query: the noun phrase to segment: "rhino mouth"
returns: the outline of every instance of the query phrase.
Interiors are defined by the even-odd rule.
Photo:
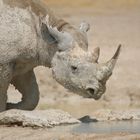
[[[100,93],[96,93],[96,91],[92,89],[88,90],[87,92],[87,90],[79,92],[73,92],[85,98],[88,98],[98,100],[101,98],[102,94]]]
[[[85,98],[88,98],[98,100],[101,98],[101,94],[99,97],[99,95],[95,95],[93,96],[89,96]]]
[[[62,85],[69,91],[79,95],[85,98],[89,98],[93,99],[98,100],[101,98],[102,94],[102,93],[93,88],[91,88],[91,87],[86,89],[82,87],[75,86],[71,84],[71,85],[66,83]],[[58,82],[60,83],[59,80]]]
[[[93,97],[95,100],[99,100],[101,98],[101,94],[100,96],[97,95]]]

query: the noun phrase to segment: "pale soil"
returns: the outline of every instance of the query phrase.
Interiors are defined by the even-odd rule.
[[[59,133],[50,132],[49,133],[47,129],[34,129],[14,127],[14,128],[9,127],[9,128],[4,127],[0,127],[0,140],[140,140],[140,134],[133,134],[123,133],[105,134],[73,134],[65,133],[60,135]]]
[[[84,8],[84,4],[79,5],[70,7],[64,4],[67,3],[63,0],[61,5],[53,2],[55,1],[49,1],[48,3],[56,12],[56,13],[72,23],[78,26],[80,22],[84,20],[89,22],[91,25],[91,29],[88,35],[89,37],[89,43],[90,49],[100,46],[101,48],[101,52],[100,61],[103,62],[111,58],[118,44],[121,43],[123,47],[120,57],[114,72],[107,85],[107,90],[105,94],[101,100],[96,101],[89,99],[84,99],[74,94],[69,92],[55,82],[52,78],[51,74],[51,70],[40,67],[35,69],[36,74],[40,89],[41,94],[41,98],[37,109],[41,109],[54,108],[61,109],[70,113],[74,116],[78,118],[88,115],[94,116],[94,111],[101,109],[125,110],[134,109],[140,109],[140,44],[140,10],[139,1],[135,4],[131,1],[127,6],[127,2],[124,0],[121,4],[116,4],[122,6],[115,6],[115,11],[111,5],[110,8],[99,4],[95,7],[96,6],[90,4],[90,6],[87,4]],[[0,140],[18,140],[22,139],[39,140],[43,140],[56,138],[65,139],[95,139],[99,140],[104,139],[111,140],[113,139],[136,140],[140,139],[140,135],[136,134],[124,134],[120,133],[116,134],[104,134],[102,135],[98,134],[84,135],[64,134],[62,137],[58,134],[41,129],[37,130],[29,129],[31,128],[6,127],[0,126]],[[19,96],[15,95],[15,91],[13,87],[11,87],[8,92],[9,93],[9,100],[19,101]],[[125,4],[122,3],[125,1]]]

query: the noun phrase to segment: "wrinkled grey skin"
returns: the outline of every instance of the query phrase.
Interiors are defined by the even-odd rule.
[[[88,51],[88,44],[86,32],[89,30],[89,25],[86,23],[82,23],[79,28],[75,28],[65,21],[54,16],[54,14],[43,4],[41,0],[0,0],[0,112],[9,109],[14,109],[33,110],[38,103],[39,99],[39,92],[38,87],[34,73],[33,68],[41,65],[52,68],[52,72],[55,79],[61,84],[65,87],[78,94],[84,97],[89,98],[99,99],[106,90],[106,82],[109,78],[112,73],[114,67],[120,52],[120,45],[111,60],[104,64],[98,64],[99,52],[99,48],[96,48],[93,53]],[[7,103],[7,90],[10,83],[14,85],[17,90],[22,94],[22,98],[21,102],[15,104],[11,103]]]

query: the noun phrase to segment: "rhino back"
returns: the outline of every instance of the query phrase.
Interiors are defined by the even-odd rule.
[[[46,8],[46,5],[43,0],[3,0],[3,3],[10,6],[11,7],[16,7],[20,8],[25,9],[28,7],[31,7],[32,11],[37,15],[41,14],[44,15],[48,12],[48,8]]]

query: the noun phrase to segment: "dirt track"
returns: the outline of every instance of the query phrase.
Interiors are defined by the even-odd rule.
[[[106,7],[98,6],[94,9],[90,4],[89,8],[88,5],[80,7],[76,6],[69,7],[64,3],[58,5],[57,3],[53,3],[53,1],[48,1],[48,5],[49,5],[61,16],[73,24],[77,25],[83,20],[88,21],[91,25],[91,29],[88,35],[89,37],[89,43],[90,49],[99,46],[101,47],[101,54],[100,61],[104,62],[110,58],[111,58],[118,44],[121,43],[123,47],[122,51],[121,56],[117,64],[116,68],[112,77],[109,81],[107,87],[107,92],[101,100],[97,101],[86,99],[84,99],[69,92],[59,85],[51,78],[51,70],[40,67],[35,69],[40,89],[41,95],[40,102],[37,109],[57,108],[62,109],[66,111],[71,113],[74,117],[81,117],[88,114],[89,115],[94,116],[94,111],[103,108],[120,110],[120,108],[126,110],[140,107],[140,58],[140,43],[139,39],[140,35],[140,7],[138,10],[139,5],[129,4],[129,6],[126,5],[124,10],[122,3],[121,6],[116,6],[114,11],[112,6],[110,9]],[[0,139],[3,140],[30,139],[37,140],[50,139],[55,137],[59,137],[59,135],[49,132],[48,134],[47,130],[34,130],[27,128],[20,128],[0,127]],[[65,134],[64,136],[60,136],[62,140],[63,139],[79,139],[83,138],[92,139],[110,139],[110,140],[114,138],[119,139],[140,139],[140,136],[133,134],[121,134],[99,135],[87,135],[81,136],[69,134]],[[18,96],[15,99],[15,91],[13,87],[11,87],[8,92],[9,93],[9,100],[19,100]],[[135,7],[130,7],[133,5]]]

